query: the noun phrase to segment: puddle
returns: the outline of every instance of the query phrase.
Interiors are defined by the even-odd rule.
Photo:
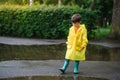
[[[0,44],[0,58],[1,62],[3,60],[52,60],[50,59],[54,60],[58,59],[62,59],[65,57],[63,57],[65,54],[65,50],[66,50],[64,45],[41,45],[37,46],[39,45],[35,46],[37,45],[33,46],[22,46],[10,45],[6,45]]]
[[[60,60],[62,59],[63,61],[65,54],[66,50],[66,46],[65,44],[57,45],[36,45],[28,46],[14,45],[10,45],[0,44],[0,61],[9,60]],[[111,48],[95,45],[93,45],[89,44],[87,48],[86,56],[86,60],[91,61],[120,61],[120,48]]]
[[[108,80],[108,79],[94,78],[90,77],[86,77],[74,76],[35,76],[37,77],[33,76],[29,76],[27,77],[22,77],[16,78],[12,78],[0,79],[1,80]]]
[[[21,45],[12,45],[0,44],[0,61],[4,61],[3,62],[7,60],[64,60],[64,58],[66,50],[66,46],[65,44],[55,45],[33,45],[29,46]],[[95,45],[89,44],[87,48],[86,56],[86,60],[89,61],[120,61],[120,48],[111,48]],[[10,78],[6,78],[0,79],[1,80],[106,80],[110,78],[105,79],[101,78],[87,77],[81,77],[79,74],[78,76],[74,75],[70,76],[64,75],[52,76],[52,74],[49,76],[30,76],[22,77]],[[22,71],[22,68],[19,69],[18,67],[14,68],[15,69],[11,68],[2,68],[1,66],[1,71],[3,71],[2,75],[7,72],[8,77],[9,75],[8,76],[9,71],[14,72],[14,71],[19,72],[19,70]],[[34,72],[44,69],[42,68],[37,68],[36,66],[36,69],[33,68],[36,71]],[[24,67],[23,66],[23,71],[24,69],[29,72],[28,70],[32,71],[33,72],[31,69],[33,69],[31,68],[27,69]],[[111,69],[116,70],[115,68],[111,68],[110,70],[111,72]],[[18,66],[18,61],[17,64]],[[51,70],[53,69],[52,67]],[[6,71],[9,70],[8,72]],[[107,70],[109,70],[108,68]],[[88,69],[87,71],[89,71]],[[118,72],[117,74],[119,74]],[[119,71],[119,68],[118,69]],[[12,69],[14,70],[11,70]]]
[[[92,61],[120,61],[120,47],[118,48],[110,48],[102,46],[94,45],[88,45],[87,50],[86,56],[87,60]]]

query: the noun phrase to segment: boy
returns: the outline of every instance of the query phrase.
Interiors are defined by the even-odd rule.
[[[74,74],[78,74],[79,73],[78,69],[79,65],[79,61],[81,61],[85,60],[85,55],[86,47],[88,42],[87,37],[87,31],[84,24],[80,24],[81,19],[81,15],[79,14],[74,14],[71,19],[72,23],[73,26],[69,29],[69,33],[68,38],[66,43],[67,45],[67,49],[65,57],[65,60],[62,68],[58,69],[63,73],[65,73],[66,70],[69,64],[69,61],[72,60],[74,61]]]

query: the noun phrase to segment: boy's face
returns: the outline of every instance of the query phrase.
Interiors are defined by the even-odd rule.
[[[72,21],[72,25],[75,27],[79,27],[80,23],[79,22],[73,23]]]

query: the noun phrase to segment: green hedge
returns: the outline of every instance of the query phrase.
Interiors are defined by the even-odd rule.
[[[54,7],[48,7],[50,8],[44,7],[35,7],[29,8],[29,7],[27,8],[19,8],[15,9],[5,8],[0,9],[0,36],[9,36],[20,37],[37,38],[52,38],[56,39],[61,38],[66,38],[68,33],[68,31],[72,24],[71,23],[71,16],[75,13],[80,13],[82,16],[82,22],[86,24],[88,30],[88,34],[93,28],[94,30],[94,24],[96,23],[96,19],[95,12],[87,10],[88,9],[83,9],[68,7],[60,7],[62,8]]]

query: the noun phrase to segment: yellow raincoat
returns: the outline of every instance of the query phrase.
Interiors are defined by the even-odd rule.
[[[80,25],[80,27],[75,34],[74,26],[73,26],[70,28],[68,38],[66,43],[67,45],[67,49],[65,59],[74,60],[85,60],[85,55],[86,47],[88,42],[87,37],[87,31],[84,24]],[[84,47],[84,49],[80,51],[81,46],[82,47]]]

